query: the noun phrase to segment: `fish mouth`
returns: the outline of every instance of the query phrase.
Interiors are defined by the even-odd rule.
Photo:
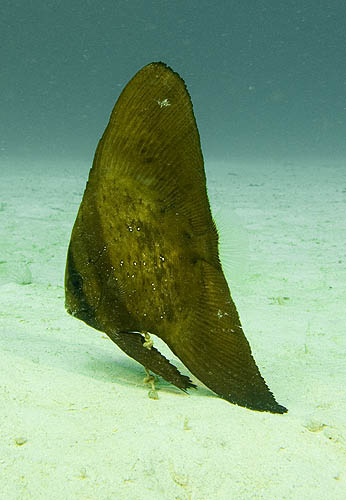
[[[95,313],[94,309],[90,306],[86,305],[84,305],[81,307],[76,308],[72,307],[69,305],[65,305],[65,308],[68,314],[84,322],[90,326],[96,329],[98,329],[97,322],[95,318]]]

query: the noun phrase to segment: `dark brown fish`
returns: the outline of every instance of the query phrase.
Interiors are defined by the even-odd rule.
[[[149,332],[161,338],[198,379],[220,396],[230,402],[255,410],[282,413],[288,411],[276,402],[255,364],[220,264],[218,249],[218,234],[212,217],[206,190],[206,180],[198,130],[188,92],[180,76],[162,63],[152,63],[140,70],[123,90],[111,114],[109,123],[98,145],[85,191],[73,229],[68,252],[65,280],[66,306],[69,313],[108,335],[123,351],[147,368],[183,390],[194,386],[188,377],[181,374],[148,340]]]

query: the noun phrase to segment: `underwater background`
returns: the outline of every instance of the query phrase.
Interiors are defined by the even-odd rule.
[[[153,61],[164,61],[183,77],[191,95],[206,157],[221,159],[272,160],[289,161],[294,158],[339,160],[345,157],[346,69],[345,62],[345,2],[341,0],[325,2],[309,0],[208,1],[204,0],[176,1],[109,0],[101,1],[3,1],[1,5],[1,104],[2,116],[0,133],[2,158],[53,158],[70,161],[72,157],[89,162],[116,99],[127,82],[141,67]]]
[[[5,500],[50,499],[213,500],[234,499],[344,499],[346,495],[346,365],[345,361],[346,199],[346,5],[343,0],[174,1],[66,1],[2,1],[0,21],[1,54],[0,135],[0,494]],[[64,309],[64,270],[68,243],[96,147],[120,92],[138,70],[152,61],[164,61],[184,78],[193,103],[205,161],[209,198],[220,235],[220,252],[225,273],[258,366],[278,401],[289,409],[286,415],[259,413],[233,405],[217,397],[190,374],[198,389],[187,396],[161,379],[157,381],[158,402],[149,398],[142,367],[124,354],[101,333],[70,317]],[[186,374],[187,370],[163,344],[160,348]]]

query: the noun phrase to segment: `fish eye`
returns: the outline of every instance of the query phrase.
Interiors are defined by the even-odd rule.
[[[73,271],[69,276],[68,281],[69,289],[72,290],[77,291],[81,291],[83,287],[83,279],[80,273],[76,271]]]

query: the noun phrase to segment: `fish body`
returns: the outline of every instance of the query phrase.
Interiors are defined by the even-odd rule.
[[[223,398],[233,403],[256,410],[283,413],[288,410],[277,403],[262,377],[254,360],[220,263],[218,248],[218,234],[212,215],[207,194],[205,170],[198,131],[189,94],[181,77],[163,63],[151,63],[140,70],[126,86],[114,107],[108,124],[97,148],[87,184],[72,232],[67,258],[65,281],[66,308],[69,313],[108,335],[123,351],[147,368],[183,390],[194,387],[193,383],[146,340],[149,333],[160,337],[199,380]]]

